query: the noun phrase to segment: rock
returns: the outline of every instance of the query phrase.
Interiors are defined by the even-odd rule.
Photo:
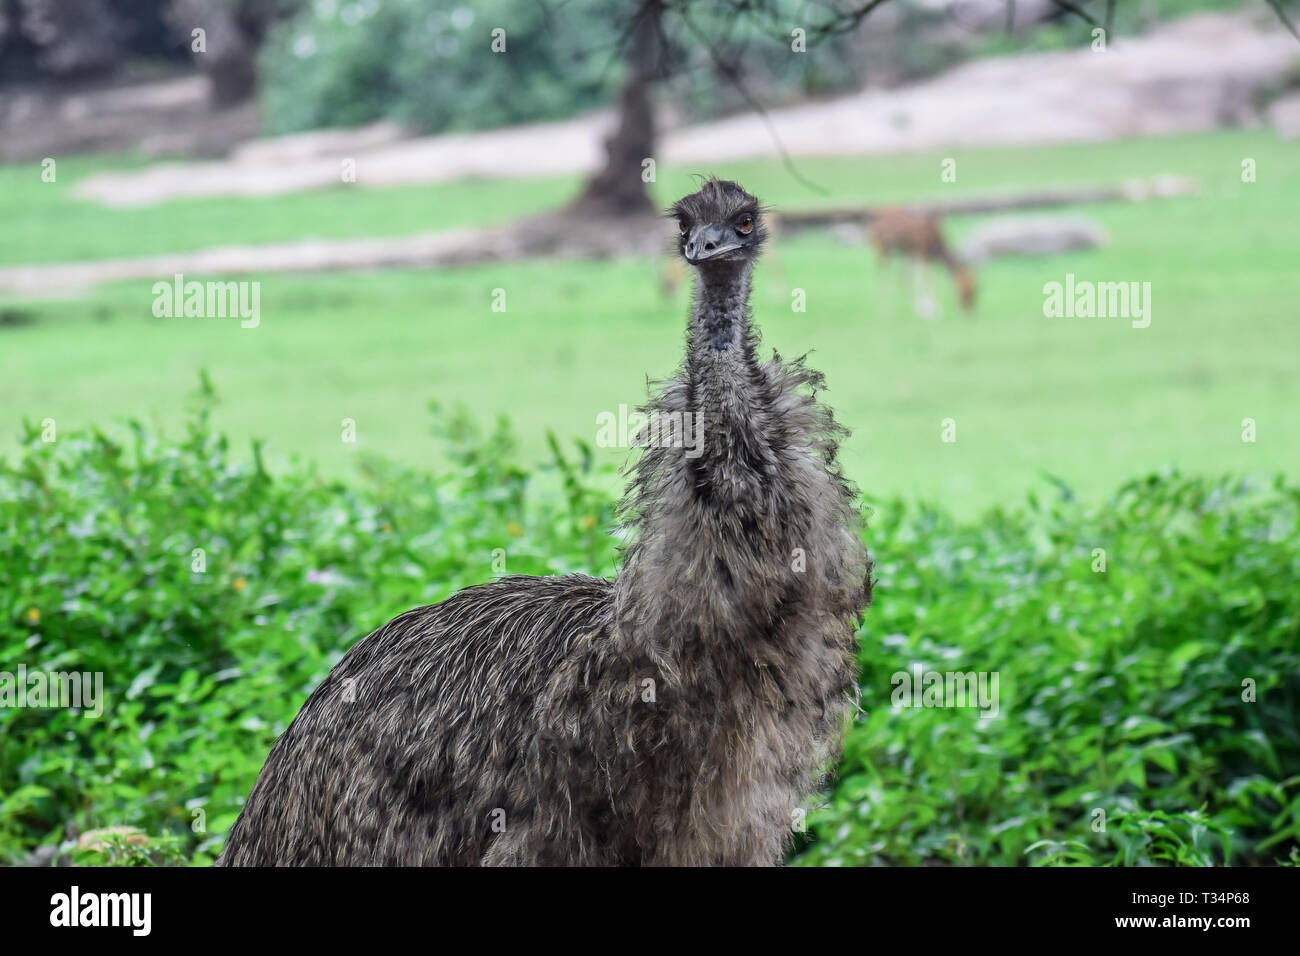
[[[977,226],[962,243],[961,254],[966,261],[976,263],[996,256],[1029,255],[1052,255],[1064,252],[1095,248],[1108,243],[1108,234],[1098,223],[1084,216],[1062,217],[1004,217],[988,221]]]
[[[861,223],[839,222],[831,225],[828,230],[832,238],[839,243],[845,245],[861,245],[865,243],[867,238],[866,230]]]
[[[59,846],[48,845],[36,848],[28,857],[24,864],[25,866],[34,867],[47,867],[55,864],[54,862],[61,852]]]
[[[1294,91],[1275,100],[1267,110],[1267,117],[1269,122],[1278,132],[1281,137],[1285,139],[1300,138],[1300,91]]]

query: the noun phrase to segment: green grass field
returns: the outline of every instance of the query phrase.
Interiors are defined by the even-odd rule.
[[[872,497],[896,493],[941,501],[961,515],[1020,496],[1054,476],[1094,500],[1129,476],[1172,464],[1192,473],[1293,473],[1300,462],[1297,302],[1300,297],[1300,150],[1255,131],[1070,147],[956,152],[958,182],[940,182],[941,154],[802,162],[801,171],[830,192],[818,197],[775,163],[744,163],[703,170],[737,178],[778,209],[849,201],[876,202],[1116,180],[1165,172],[1197,176],[1205,188],[1200,198],[1079,208],[1111,231],[1111,245],[1093,253],[994,262],[981,270],[981,298],[974,316],[958,313],[945,283],[939,321],[917,319],[897,277],[878,273],[867,250],[813,234],[782,241],[759,280],[753,304],[767,344],[790,356],[812,350],[839,418],[854,431],[843,452],[847,473]],[[419,465],[434,462],[427,400],[463,405],[483,421],[508,415],[529,459],[545,455],[545,431],[594,443],[597,414],[642,400],[646,380],[671,374],[679,359],[687,296],[662,300],[650,260],[583,263],[534,262],[445,271],[261,276],[261,326],[246,331],[233,319],[155,319],[151,282],[119,283],[83,300],[0,303],[0,406],[11,437],[22,419],[55,419],[60,430],[132,417],[178,431],[201,367],[208,369],[222,399],[213,424],[237,439],[265,437],[271,463],[301,454],[328,472],[347,473],[359,452],[372,451]],[[60,162],[58,184],[41,184],[38,167],[0,167],[0,265],[177,251],[234,243],[403,233],[502,220],[560,203],[577,185],[569,180],[482,182],[386,190],[330,190],[275,199],[178,202],[147,210],[107,211],[70,197],[78,177],[129,160]],[[1152,325],[1134,330],[1126,318],[1044,318],[1043,285],[1069,273],[1086,280],[1151,282]],[[665,203],[690,188],[690,170],[661,169],[658,197]],[[1242,183],[1242,159],[1256,160],[1258,182]],[[507,312],[491,311],[492,289],[506,289]],[[957,442],[941,442],[941,421],[955,419]],[[340,440],[344,418],[356,420],[356,444]],[[807,311],[791,311],[791,289],[806,291]],[[1245,418],[1256,420],[1257,442],[1241,441]],[[601,461],[622,463],[627,451],[601,449]],[[954,219],[958,238],[972,223]]]

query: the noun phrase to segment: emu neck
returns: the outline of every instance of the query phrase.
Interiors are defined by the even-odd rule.
[[[756,425],[762,416],[761,378],[756,357],[757,336],[751,326],[749,303],[752,263],[721,263],[699,270],[690,322],[685,367],[690,402],[704,421],[704,449],[698,464],[711,484],[733,484],[734,475],[728,474],[744,464],[736,458],[737,445],[748,446],[762,437]]]
[[[753,505],[742,491],[767,471],[764,460],[769,456],[767,398],[756,355],[757,335],[750,325],[749,299],[752,263],[726,264],[699,270],[690,325],[685,366],[689,402],[703,423],[703,443],[697,460],[684,463],[692,470],[696,486],[712,503],[711,518],[730,521]]]
[[[726,264],[699,269],[690,321],[685,368],[691,403],[704,422],[704,449],[699,465],[711,484],[730,483],[721,471],[736,467],[733,453],[737,436],[753,432],[757,380],[756,336],[751,327],[749,303],[752,263]]]
[[[712,367],[724,367],[733,363],[748,350],[752,353],[750,334],[749,300],[752,266],[748,263],[735,264],[720,263],[699,270],[691,316],[688,356],[688,371],[703,371]]]
[[[698,446],[691,448],[649,446],[639,461],[629,500],[635,513],[635,542],[629,550],[617,585],[621,634],[642,652],[678,660],[688,646],[722,648],[752,630],[745,615],[766,612],[771,601],[779,600],[783,589],[770,587],[775,567],[784,568],[781,557],[766,539],[770,534],[787,544],[776,525],[775,502],[789,497],[777,487],[781,482],[776,451],[784,425],[774,413],[771,383],[756,359],[757,337],[749,322],[750,264],[699,269],[690,321],[684,375],[654,402],[658,414],[687,416],[702,425]]]

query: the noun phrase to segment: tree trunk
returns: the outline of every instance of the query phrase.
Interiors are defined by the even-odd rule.
[[[195,64],[211,81],[211,103],[218,108],[239,103],[255,94],[257,82],[255,40],[246,33],[237,16],[237,10],[220,0],[173,0],[168,13],[168,21],[191,53]],[[204,31],[204,50],[195,50],[193,33],[197,28]]]
[[[656,142],[654,110],[650,97],[650,87],[657,77],[659,67],[661,6],[658,0],[648,0],[638,9],[628,40],[628,75],[620,94],[618,126],[605,143],[606,163],[587,183],[583,192],[570,207],[570,211],[583,216],[607,217],[634,214],[651,214],[656,211],[643,178],[645,160],[653,158]]]

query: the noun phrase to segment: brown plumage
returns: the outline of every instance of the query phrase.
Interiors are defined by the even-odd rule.
[[[649,414],[695,413],[704,416],[703,449],[665,443],[642,452],[621,510],[628,546],[617,579],[513,576],[460,592],[442,603],[403,614],[356,644],[310,697],[272,752],[229,838],[218,865],[503,864],[695,865],[780,863],[789,844],[798,803],[828,770],[854,696],[855,624],[870,595],[869,562],[859,537],[855,496],[834,462],[839,426],[813,396],[822,378],[799,362],[759,361],[748,309],[749,277],[765,232],[757,201],[734,183],[712,180],[672,208],[681,228],[680,251],[698,273],[684,368],[645,409]]]

